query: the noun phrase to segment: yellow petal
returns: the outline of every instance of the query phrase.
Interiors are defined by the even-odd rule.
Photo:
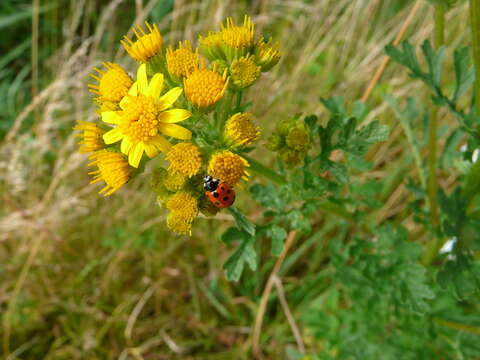
[[[165,110],[166,109],[170,107],[178,98],[182,93],[182,88],[178,87],[172,89],[162,96],[159,100],[158,105],[159,111]]]
[[[139,95],[138,94],[138,83],[137,81],[133,83],[128,92],[128,95],[135,96]]]
[[[192,134],[191,131],[185,128],[175,124],[170,124],[166,123],[164,124],[160,124],[159,128],[161,132],[169,136],[179,139],[183,140],[187,140],[191,138]]]
[[[164,80],[163,74],[158,73],[153,76],[148,86],[147,95],[152,97],[155,99],[159,97],[163,87],[163,78]]]
[[[128,155],[131,150],[133,143],[126,137],[124,137],[121,143],[121,152],[125,154],[126,155]]]
[[[174,123],[182,121],[189,118],[191,114],[188,110],[180,109],[172,109],[160,113],[158,120],[163,123]]]
[[[103,135],[103,140],[104,140],[106,144],[112,144],[119,141],[123,138],[123,135],[118,128],[116,128],[109,131]]]
[[[141,64],[138,69],[137,74],[137,76],[138,92],[142,94],[147,94],[148,86],[148,81],[147,76],[146,65],[145,64]]]
[[[158,155],[159,151],[158,151],[157,147],[149,142],[150,143],[145,143],[145,151],[148,157],[152,158]]]
[[[145,149],[143,141],[138,143],[137,144],[136,143],[130,151],[128,159],[129,162],[132,167],[138,168],[141,159],[144,151]]]
[[[114,111],[107,111],[101,113],[102,121],[103,121],[110,124],[120,124],[121,119],[120,115],[116,114],[118,113]]]
[[[159,135],[156,136],[150,140],[150,143],[156,147],[162,152],[167,152],[171,147],[172,146],[168,140],[163,137]]]

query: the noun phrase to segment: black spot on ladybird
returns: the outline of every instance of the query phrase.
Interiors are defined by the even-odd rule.
[[[219,194],[216,192],[214,192],[213,195],[216,199],[217,198],[219,197]]]
[[[227,190],[227,193],[230,194],[231,192],[231,190]]]
[[[224,197],[223,200],[224,201],[228,201],[229,198],[228,197]]]
[[[221,186],[221,190],[225,190],[224,186]]]

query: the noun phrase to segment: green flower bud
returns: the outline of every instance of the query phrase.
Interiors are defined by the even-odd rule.
[[[284,140],[281,136],[276,134],[272,134],[268,139],[268,141],[266,145],[267,148],[272,151],[277,151],[281,149],[285,144]]]
[[[291,148],[298,151],[304,151],[304,152],[308,150],[310,145],[310,137],[308,131],[303,127],[293,127],[289,132],[287,136],[286,141],[287,145]]]

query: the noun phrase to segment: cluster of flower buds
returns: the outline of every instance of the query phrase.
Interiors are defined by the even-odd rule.
[[[301,166],[308,151],[311,145],[310,136],[308,126],[303,121],[298,118],[292,118],[294,119],[283,120],[277,124],[275,131],[268,139],[267,148],[278,153],[280,157],[285,163],[289,167]]]

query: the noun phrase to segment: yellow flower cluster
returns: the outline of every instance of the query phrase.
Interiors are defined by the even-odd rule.
[[[92,183],[105,182],[100,192],[107,196],[117,191],[145,169],[144,165],[151,159],[160,159],[148,167],[152,170],[151,184],[160,205],[168,210],[167,227],[176,234],[191,235],[194,221],[200,212],[208,216],[215,215],[219,210],[219,201],[211,202],[212,187],[205,188],[206,175],[212,176],[214,184],[227,184],[232,187],[247,179],[249,163],[242,155],[260,137],[260,129],[254,122],[254,114],[241,112],[243,93],[258,80],[261,74],[278,63],[280,56],[278,45],[255,36],[255,27],[250,17],[245,16],[242,24],[238,25],[229,17],[218,31],[199,38],[200,47],[206,59],[201,57],[199,50],[188,41],[179,42],[177,46],[164,47],[163,40],[157,25],[145,22],[145,26],[136,26],[132,29],[133,37],[125,36],[121,43],[126,51],[138,64],[134,79],[120,64],[104,62],[102,67],[95,67],[91,75],[95,81],[87,86],[95,96],[94,101],[98,106],[99,122],[78,121],[74,128],[79,138],[80,152],[90,154],[90,166],[94,166]]]

